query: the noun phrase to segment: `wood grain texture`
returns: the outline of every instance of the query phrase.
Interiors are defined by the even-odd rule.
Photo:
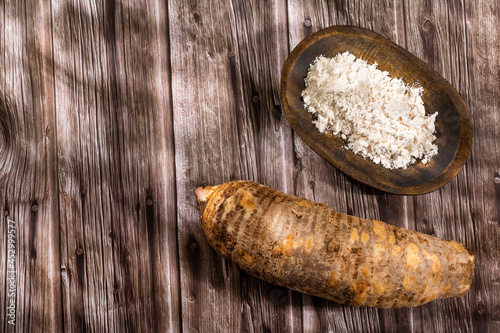
[[[6,289],[6,254],[7,218],[16,222],[16,327],[7,323],[6,296],[2,298],[0,329],[7,332],[22,331],[60,331],[62,327],[59,265],[59,234],[56,175],[56,153],[54,96],[51,55],[52,49],[50,19],[50,7],[45,1],[2,1],[3,8],[1,64],[1,99],[7,103],[2,111],[2,141],[2,180],[1,199],[3,216],[2,231],[2,269],[0,275],[2,295]]]
[[[468,317],[474,331],[500,331],[500,294],[489,290],[500,290],[500,267],[497,262],[500,255],[500,148],[497,144],[500,140],[500,29],[496,23],[500,15],[500,5],[499,1],[491,3],[486,2],[480,3],[464,2],[464,9],[464,49],[465,58],[462,63],[466,70],[461,87],[470,105],[471,114],[474,120],[473,127],[474,138],[470,166],[461,180],[459,190],[462,195],[461,208],[456,214],[462,220],[465,215],[467,235],[476,250],[478,259],[475,282],[471,294],[471,307]]]
[[[456,7],[443,3],[425,6],[416,6],[407,2],[407,9],[415,14],[407,20],[407,29],[408,49],[426,61],[453,84],[469,103],[472,119],[474,119],[474,107],[470,103],[470,97],[465,89],[467,79],[474,79],[472,75],[468,72],[464,57],[467,49],[466,40],[462,34],[467,28],[464,21],[465,11],[460,6]],[[434,233],[439,237],[452,238],[467,244],[476,251],[476,278],[482,274],[480,250],[474,245],[474,234],[478,231],[474,225],[471,214],[474,202],[470,201],[470,194],[480,189],[477,184],[471,188],[464,180],[468,178],[472,170],[469,170],[473,157],[471,156],[469,164],[452,182],[438,191],[422,197],[414,198],[414,206],[416,227],[418,231]],[[427,322],[423,319],[433,315],[439,320],[427,330],[439,332],[452,329],[458,331],[470,331],[474,322],[471,316],[479,300],[473,298],[475,288],[474,284],[471,292],[465,297],[448,302],[437,302],[427,307],[418,308],[422,320],[421,324],[424,328]],[[493,327],[494,322],[489,322],[489,330],[495,331]],[[473,133],[477,133],[478,129],[473,121]],[[447,43],[441,42],[447,39]],[[450,40],[456,41],[450,44]]]
[[[194,331],[202,327],[206,331],[277,331],[300,327],[301,323],[300,311],[294,307],[294,300],[301,296],[288,290],[269,285],[239,272],[234,265],[221,259],[207,244],[198,217],[193,189],[199,185],[235,179],[253,179],[284,190],[292,190],[291,131],[282,114],[279,102],[279,76],[288,51],[286,40],[286,5],[282,1],[270,5],[248,1],[200,2],[193,1],[183,2],[169,2],[172,49],[173,85],[173,93],[178,197],[184,198],[178,206],[182,297],[183,301],[183,330]],[[231,304],[224,313],[220,311],[218,304]]]
[[[295,146],[297,164],[295,177],[297,185],[295,194],[319,202],[324,202],[336,211],[357,216],[364,218],[381,219],[395,225],[408,228],[404,209],[400,207],[403,202],[396,203],[397,210],[387,207],[385,195],[351,179],[310,150],[300,139],[296,137]],[[294,47],[306,36],[316,31],[331,25],[356,24],[367,25],[366,28],[373,28],[369,25],[376,25],[395,34],[400,30],[403,19],[400,15],[402,8],[390,3],[375,12],[366,2],[319,2],[313,3],[306,1],[295,1],[289,8],[289,17],[299,17],[300,19],[289,21],[290,33],[290,46]],[[395,310],[382,310],[344,307],[330,302],[304,295],[304,322],[309,323],[305,327],[307,332],[325,331],[344,332],[367,331],[365,332],[402,330],[411,326],[412,310],[403,309]],[[402,197],[391,198],[391,203],[401,201]],[[373,20],[361,21],[360,16],[373,18]],[[385,214],[389,209],[390,213]]]
[[[2,0],[0,8],[0,213],[8,211],[0,228],[0,331],[66,332],[93,331],[321,332],[500,332],[500,228],[500,108],[500,32],[498,26],[500,2],[492,0],[430,1],[292,0],[195,1],[79,0]],[[429,64],[458,90],[470,110],[473,134],[472,153],[463,170],[448,184],[432,194],[410,197],[389,195],[354,181],[318,156],[294,134],[281,111],[279,88],[281,70],[288,54],[304,37],[324,27],[338,24],[358,25],[384,35]],[[245,274],[213,252],[204,237],[195,204],[194,187],[205,184],[220,183],[233,179],[248,179],[328,205],[334,210],[464,242],[476,252],[476,273],[471,292],[461,299],[441,300],[413,309],[384,310],[351,308],[268,284]],[[6,324],[6,265],[7,218],[17,221],[17,308],[15,328]]]
[[[174,172],[168,48],[167,11],[161,4],[151,4],[78,1],[53,1],[54,53],[57,123],[58,173],[61,238],[61,262],[60,269],[65,331],[174,331],[180,330],[180,306],[178,276]]]

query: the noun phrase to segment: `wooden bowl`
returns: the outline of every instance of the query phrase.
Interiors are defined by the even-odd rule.
[[[461,169],[470,153],[471,145],[471,129],[469,112],[464,101],[455,89],[439,74],[428,65],[388,39],[366,29],[350,26],[333,26],[314,33],[303,40],[291,53],[285,63],[281,79],[281,98],[287,118],[292,127],[302,140],[317,153],[340,170],[357,180],[378,189],[392,193],[411,195],[427,193],[436,190],[451,180]],[[337,135],[320,133],[312,122],[313,116],[304,109],[301,93],[305,88],[304,80],[310,65],[317,56],[322,55],[331,57],[346,51],[372,64],[376,62],[380,70],[389,72],[392,78],[401,78],[408,84],[416,83],[424,88],[423,99],[427,113],[439,112],[436,121],[436,139],[434,143],[438,146],[439,152],[427,165],[418,161],[404,169],[389,170],[345,148],[345,141]]]

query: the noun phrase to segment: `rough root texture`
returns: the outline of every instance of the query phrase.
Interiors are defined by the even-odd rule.
[[[246,181],[234,181],[218,186],[198,188],[196,192],[198,199],[204,231],[211,246],[221,255],[231,260],[248,273],[275,284],[352,306],[387,308],[410,307],[420,305],[436,299],[461,296],[467,293],[472,281],[474,266],[474,253],[462,244],[451,240],[444,241],[428,235],[392,226],[379,221],[362,219],[338,213],[321,204],[279,192],[257,183]]]

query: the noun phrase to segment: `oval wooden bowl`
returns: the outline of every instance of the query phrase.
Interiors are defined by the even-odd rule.
[[[446,184],[460,171],[470,152],[472,138],[469,112],[464,101],[455,89],[439,74],[428,65],[388,39],[366,29],[350,26],[333,26],[314,33],[303,40],[291,53],[285,63],[281,79],[281,96],[284,109],[288,120],[295,131],[305,143],[326,160],[342,171],[359,181],[381,190],[397,194],[415,195],[431,192]],[[416,83],[424,87],[423,100],[427,113],[439,112],[436,121],[436,141],[439,151],[438,155],[433,157],[427,165],[419,161],[403,169],[389,170],[344,148],[345,141],[336,135],[320,133],[312,122],[313,116],[304,109],[301,93],[305,88],[304,80],[310,65],[317,56],[322,55],[330,57],[346,51],[365,60],[370,64],[376,62],[380,70],[389,72],[391,77],[401,78],[408,84]]]

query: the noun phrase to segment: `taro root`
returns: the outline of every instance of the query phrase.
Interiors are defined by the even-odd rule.
[[[474,254],[464,244],[449,240],[443,240],[421,233],[392,226],[380,221],[362,219],[335,212],[325,205],[276,191],[258,183],[247,181],[233,181],[217,186],[209,186],[196,189],[204,232],[210,244],[219,254],[235,263],[244,271],[271,283],[347,305],[384,308],[413,307],[437,299],[463,296],[470,289],[474,267]]]

